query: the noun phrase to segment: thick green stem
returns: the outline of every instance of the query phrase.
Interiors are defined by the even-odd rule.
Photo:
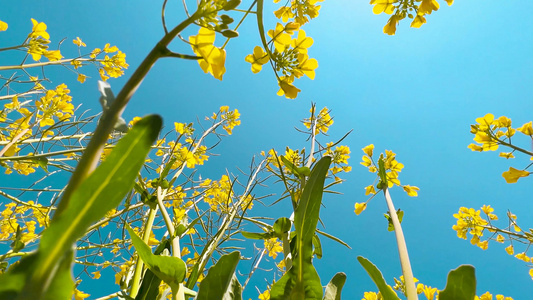
[[[386,200],[392,222],[394,226],[394,230],[396,237],[402,270],[403,275],[406,289],[407,299],[410,300],[418,300],[418,296],[414,281],[414,278],[410,263],[406,244],[401,225],[397,216],[396,211],[389,193],[388,188],[385,187],[383,190]]]

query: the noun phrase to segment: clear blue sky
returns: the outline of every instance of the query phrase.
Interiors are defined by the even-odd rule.
[[[455,221],[452,215],[462,206],[478,208],[484,204],[492,204],[501,220],[498,224],[506,227],[505,216],[508,209],[517,215],[519,223],[526,228],[532,227],[530,178],[521,179],[517,184],[506,184],[500,174],[511,166],[522,169],[529,162],[523,157],[507,161],[493,153],[473,152],[466,148],[472,141],[469,125],[487,113],[512,118],[515,128],[533,119],[531,71],[533,67],[531,1],[500,2],[476,0],[457,0],[450,8],[441,0],[441,9],[426,18],[428,22],[419,29],[409,28],[408,20],[401,23],[395,36],[384,35],[381,30],[388,18],[384,15],[374,15],[368,1],[324,1],[319,17],[304,28],[315,42],[308,53],[320,62],[315,81],[304,79],[296,83],[302,91],[296,101],[276,96],[277,86],[273,73],[266,65],[262,72],[254,75],[243,58],[260,42],[254,19],[247,20],[240,31],[240,37],[230,42],[227,48],[226,74],[223,83],[202,72],[196,62],[168,59],[158,62],[147,77],[124,113],[127,119],[150,112],[162,114],[168,127],[174,122],[192,122],[215,111],[222,105],[238,108],[242,115],[242,125],[215,150],[222,156],[213,158],[199,171],[207,177],[219,177],[227,170],[238,174],[237,167],[246,168],[252,157],[262,150],[309,147],[304,137],[293,129],[308,113],[310,102],[331,109],[335,123],[326,142],[337,139],[353,128],[353,133],[343,142],[352,149],[352,171],[338,189],[345,195],[329,195],[325,198],[322,219],[328,231],[352,245],[352,251],[334,243],[324,243],[324,259],[314,261],[324,285],[339,270],[349,275],[343,293],[344,299],[361,299],[364,291],[377,290],[355,258],[359,255],[367,257],[381,269],[389,283],[401,274],[393,233],[387,231],[383,215],[387,207],[381,196],[375,198],[363,214],[355,216],[352,205],[366,200],[363,188],[375,179],[360,163],[363,146],[373,143],[378,153],[391,148],[405,167],[400,176],[402,183],[420,186],[419,198],[409,198],[398,187],[391,190],[395,205],[405,211],[403,224],[415,277],[427,284],[443,290],[448,271],[462,264],[474,264],[478,280],[478,295],[487,291],[526,300],[533,294],[533,286],[526,264],[506,254],[503,246],[490,243],[488,250],[484,251],[457,237],[451,228]],[[116,92],[163,34],[160,23],[160,1],[21,1],[3,2],[0,19],[10,24],[9,31],[0,34],[0,47],[22,41],[31,29],[30,17],[46,23],[54,45],[66,36],[65,49],[74,49],[68,44],[79,35],[90,49],[110,43],[126,53],[130,67],[125,77],[109,81]],[[96,76],[81,86],[72,75],[68,81],[75,103],[98,110]],[[266,27],[274,27],[273,3],[266,6]],[[178,5],[174,2],[169,8],[177,23],[181,16]],[[252,286],[245,292],[245,297],[257,298],[257,293]],[[186,45],[177,43],[173,46],[180,51],[190,51]],[[96,297],[110,291],[87,291]],[[257,286],[263,291],[266,282],[258,279]],[[0,57],[0,64],[10,63],[6,58]],[[57,77],[53,84],[59,84],[64,79]],[[531,143],[526,139],[521,139],[526,147]]]

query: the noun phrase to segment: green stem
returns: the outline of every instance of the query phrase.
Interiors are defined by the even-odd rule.
[[[150,52],[124,86],[107,112],[102,117],[87,147],[66,188],[61,201],[58,206],[57,215],[61,214],[67,206],[72,194],[77,188],[92,172],[95,169],[104,146],[119,116],[125,108],[127,104],[142,82],[155,62],[167,51],[167,47],[174,38],[182,31],[196,20],[201,17],[201,13],[197,11],[195,13],[178,25],[170,32],[163,37]]]
[[[402,270],[408,300],[418,300],[418,296],[414,281],[414,278],[410,263],[406,244],[401,225],[397,216],[395,207],[394,206],[387,187],[386,186],[383,190],[386,200],[392,222],[394,226],[394,230],[396,237]]]
[[[134,299],[137,295],[140,287],[141,282],[141,278],[143,267],[143,262],[140,257],[138,257],[132,280],[132,284],[130,292],[130,296]],[[148,244],[150,237],[150,235],[157,211],[157,207],[154,209],[150,209],[148,218],[145,224],[144,228],[144,232],[143,241]]]

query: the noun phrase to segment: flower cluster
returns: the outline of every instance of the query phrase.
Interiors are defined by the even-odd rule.
[[[365,155],[363,155],[361,164],[369,169],[370,172],[377,173],[378,177],[374,184],[365,187],[365,195],[374,195],[381,190],[395,186],[393,185],[401,186],[408,196],[414,197],[418,196],[419,187],[407,185],[401,185],[401,184],[398,178],[398,174],[403,169],[404,165],[396,160],[396,154],[390,150],[386,150],[384,156],[381,152],[377,165],[374,160],[373,155],[374,145],[370,144],[362,149]],[[355,203],[355,213],[358,215],[365,210],[368,202],[373,196],[370,199],[363,203]],[[380,170],[380,166],[379,161],[383,161],[383,170]],[[380,173],[384,174],[385,178],[381,178]],[[387,186],[383,186],[386,180]]]
[[[330,126],[334,123],[333,119],[330,115],[327,107],[322,108],[318,115],[316,115],[315,110],[315,105],[310,110],[312,116],[308,119],[304,119],[303,122],[304,126],[311,130],[314,126],[314,135],[318,135],[320,133],[326,134],[328,131]]]
[[[109,77],[116,78],[122,76],[124,73],[124,69],[126,69],[130,66],[125,61],[126,54],[120,51],[116,46],[111,46],[108,42],[103,49],[95,48],[91,53],[89,57],[95,61],[100,54],[105,54],[104,59],[97,59],[100,63],[98,69],[101,79],[105,82]],[[79,46],[84,46],[85,44],[78,38],[77,40],[73,40],[73,43]],[[74,60],[70,63],[77,69],[80,63]],[[83,74],[81,79],[78,75],[78,80],[83,83],[86,77]],[[112,57],[108,55],[113,54]]]
[[[284,96],[290,99],[294,99],[301,90],[293,85],[294,79],[307,75],[312,81],[315,76],[315,70],[318,66],[318,62],[314,58],[310,58],[308,54],[308,49],[314,43],[313,39],[307,36],[305,31],[301,27],[317,16],[320,6],[316,4],[322,0],[292,0],[280,8],[273,14],[284,23],[277,23],[274,29],[269,30],[268,34],[270,41],[262,47],[258,46],[255,47],[252,54],[246,56],[245,61],[251,63],[251,68],[253,73],[257,73],[261,71],[263,65],[271,61],[278,80],[279,87],[278,96]],[[275,4],[280,0],[274,0]]]
[[[34,19],[31,19],[33,25],[32,32],[28,36],[24,45],[27,49],[27,53],[31,55],[33,60],[38,61],[41,59],[41,56],[45,56],[48,60],[53,61],[59,60],[64,57],[60,54],[60,50],[48,50],[48,45],[50,42],[50,35],[46,32],[47,26],[44,22],[39,22]],[[7,23],[6,26],[7,29]]]
[[[517,217],[510,212],[507,214],[509,221],[508,227],[503,229],[492,225],[491,221],[498,221],[498,216],[492,212],[495,210],[489,205],[483,205],[479,211],[472,208],[461,207],[458,213],[453,215],[457,219],[457,223],[452,228],[456,231],[459,238],[467,239],[468,234],[472,236],[470,242],[484,250],[488,248],[489,241],[493,240],[499,243],[510,243],[504,250],[510,255],[514,255],[516,258],[526,262],[532,262],[533,258],[528,256],[526,252],[515,254],[515,250],[513,245],[513,241],[517,241],[521,243],[531,245],[533,241],[532,235],[533,229],[528,230],[531,232],[525,232],[516,224]],[[492,235],[484,241],[479,240],[487,230]],[[533,280],[533,268],[528,271]],[[480,216],[482,211],[486,217]],[[505,234],[508,238],[504,237]]]
[[[533,161],[533,153],[517,146],[513,145],[511,139],[517,131],[533,139],[533,129],[531,121],[518,128],[513,128],[511,119],[504,116],[502,116],[496,119],[493,114],[488,113],[483,117],[476,119],[477,124],[471,125],[471,133],[475,135],[474,140],[477,143],[473,143],[468,146],[472,151],[477,151],[481,152],[486,151],[496,151],[500,145],[508,147],[513,150],[510,152],[502,152],[498,155],[507,159],[511,158],[515,158],[514,153],[516,152],[520,152],[530,156]],[[508,171],[501,173],[507,183],[516,183],[519,178],[525,177],[529,176],[530,172],[510,167]]]
[[[396,27],[399,22],[406,17],[412,19],[411,27],[420,28],[426,21],[425,15],[430,15],[433,11],[437,11],[440,7],[438,2],[434,0],[371,0],[369,4],[374,5],[373,10],[374,15],[384,13],[391,15],[387,23],[383,28],[383,32],[389,35],[394,35],[396,31]],[[454,0],[445,0],[450,7],[452,5]]]
[[[25,245],[34,241],[38,238],[39,232],[35,232],[37,223],[42,230],[49,225],[48,209],[39,204],[32,201],[26,203],[18,205],[16,203],[12,202],[4,204],[5,209],[0,214],[0,241],[5,241],[18,239]]]
[[[318,66],[316,59],[309,58],[308,49],[313,43],[313,38],[307,37],[304,30],[300,28],[300,23],[291,22],[286,24],[277,23],[275,29],[268,31],[268,35],[271,39],[270,44],[274,46],[266,51],[257,45],[254,49],[253,54],[248,55],[244,60],[252,64],[252,72],[257,73],[262,70],[262,65],[267,63],[269,59],[272,60],[274,69],[276,74],[281,73],[278,78],[280,89],[277,94],[280,96],[285,95],[287,98],[294,99],[300,90],[293,85],[294,79],[299,78],[305,75],[312,79],[315,77],[315,70]]]

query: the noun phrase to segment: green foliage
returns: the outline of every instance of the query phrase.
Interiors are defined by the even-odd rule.
[[[104,216],[106,212],[117,206],[122,199],[131,190],[134,181],[152,145],[156,140],[162,125],[161,117],[153,115],[145,118],[137,123],[133,128],[116,146],[109,156],[75,191],[66,210],[54,217],[50,225],[42,236],[38,251],[28,268],[23,270],[24,285],[14,286],[16,292],[24,291],[20,299],[39,299],[42,295],[46,295],[51,284],[64,280],[64,274],[65,268],[67,254],[72,252],[71,247],[77,240],[84,235],[90,225]],[[9,279],[12,275],[8,272],[0,277],[0,286],[5,285],[4,281]]]
[[[200,284],[197,300],[233,300],[242,299],[241,292],[242,294],[242,288],[235,275],[235,271],[240,258],[240,253],[237,251],[222,256],[215,265],[210,268],[206,277]]]
[[[468,265],[462,265],[456,269],[449,272],[447,281],[446,288],[439,293],[439,300],[471,300],[475,299],[476,286],[475,267]]]
[[[319,213],[325,180],[331,161],[331,157],[323,157],[315,166],[311,172],[310,176],[304,187],[302,194],[294,214],[294,223],[296,235],[296,239],[295,248],[292,252],[294,258],[292,262],[292,266],[285,275],[273,285],[270,294],[271,300],[284,299],[322,299],[323,292],[319,277],[312,263],[313,248],[312,243],[319,217]]]
[[[324,296],[323,300],[341,300],[341,291],[345,283],[346,279],[346,274],[341,272],[340,272],[336,274],[335,274],[326,287]]]
[[[361,256],[358,256],[357,259],[359,262],[367,272],[376,285],[382,296],[384,300],[398,300],[400,299],[390,285],[387,284],[380,270],[373,264],[367,259]]]
[[[179,284],[182,283],[185,278],[187,268],[185,262],[177,257],[172,257],[156,255],[152,254],[149,246],[145,244],[143,240],[137,236],[131,227],[127,224],[127,229],[132,239],[132,242],[137,252],[142,260],[154,274],[169,285],[173,291],[179,289]]]

